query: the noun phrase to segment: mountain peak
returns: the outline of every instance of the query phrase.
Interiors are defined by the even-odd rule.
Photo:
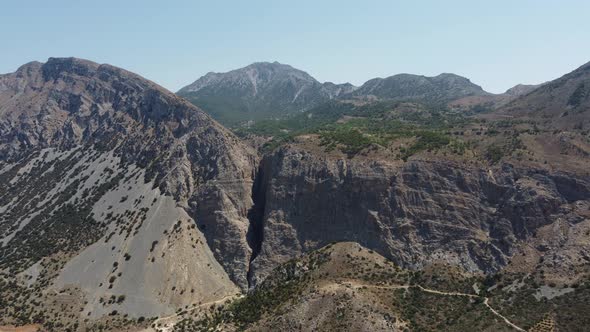
[[[470,79],[463,76],[452,73],[442,73],[438,75],[431,78],[433,79],[444,80],[451,80],[462,81],[466,82],[471,83],[471,81]]]
[[[343,85],[322,84],[306,72],[285,64],[275,62],[255,62],[245,67],[222,73],[210,73],[178,91],[179,95],[186,98],[207,111],[218,120],[227,125],[233,125],[245,121],[279,117],[290,113],[304,111],[336,97],[342,94],[351,92],[355,87]]]
[[[287,64],[283,64],[277,61],[271,61],[273,62],[267,61],[257,61],[245,67],[258,66],[265,66],[286,67],[293,68],[293,67]]]
[[[86,76],[95,71],[99,68],[99,64],[91,61],[72,57],[64,58],[56,58],[50,57],[46,63],[42,65],[43,73],[46,78],[54,78],[61,73],[64,72],[75,74],[82,76]]]
[[[74,57],[49,57],[45,64],[45,65],[50,66],[58,66],[56,65],[67,67],[78,67],[97,68],[101,65],[90,60]]]
[[[468,79],[464,77],[453,73],[449,73],[446,72],[442,73],[434,77],[445,78],[457,78]]]
[[[188,128],[176,124],[181,116],[186,117],[185,124],[207,116],[201,112],[195,112],[196,107],[156,84],[135,74],[113,66],[76,58],[49,58],[46,63],[32,62],[20,67],[16,72],[0,76],[0,102],[2,109],[0,121],[11,123],[17,121],[38,129],[27,137],[11,137],[15,144],[0,144],[0,156],[16,155],[23,146],[35,146],[42,148],[56,145],[58,141],[68,146],[78,144],[89,138],[84,130],[105,130],[106,127],[96,128],[89,124],[98,121],[107,121],[110,115],[123,115],[147,127],[162,124],[161,129],[169,123],[175,122],[170,128],[179,134]],[[71,119],[75,119],[76,133],[73,137],[66,133],[68,124]],[[53,121],[36,121],[40,115]],[[107,130],[125,131],[129,129],[113,127]],[[125,97],[121,97],[117,90],[125,90]]]

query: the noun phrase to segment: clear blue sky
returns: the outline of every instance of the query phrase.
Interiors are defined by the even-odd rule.
[[[0,73],[12,72],[21,64],[34,60],[43,61],[52,56],[74,56],[127,68],[174,91],[210,71],[225,71],[241,67],[256,61],[278,61],[305,70],[320,81],[349,82],[358,85],[371,78],[387,76],[401,72],[429,75],[451,72],[465,76],[491,92],[500,92],[518,83],[538,83],[558,77],[590,60],[590,0],[438,1],[346,1],[299,0],[295,1],[146,1],[67,1],[63,0],[41,1],[7,0],[0,3]]]

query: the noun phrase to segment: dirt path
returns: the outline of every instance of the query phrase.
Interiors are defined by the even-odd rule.
[[[489,298],[486,297],[484,301],[484,305],[493,313],[497,316],[504,320],[506,323],[514,328],[519,331],[527,331],[519,327],[510,321],[504,316],[498,312],[493,308],[489,305],[488,300],[489,302]]]
[[[176,313],[171,315],[158,318],[154,322],[156,331],[163,332],[171,332],[178,320],[180,313]],[[217,304],[224,302],[228,300],[237,299],[244,297],[244,295],[229,295],[217,300],[199,304],[193,306],[181,311],[182,314],[185,314],[201,308]]]
[[[478,299],[484,298],[483,304],[496,316],[502,319],[506,323],[518,331],[525,332],[527,331],[513,323],[507,318],[493,308],[489,303],[489,298],[480,296],[475,294],[471,294],[459,292],[447,292],[426,288],[420,285],[397,285],[385,286],[365,284],[351,281],[340,284],[346,286],[356,288],[356,289],[365,287],[367,288],[390,289],[404,289],[417,288],[424,292],[446,296],[460,296]],[[162,317],[154,321],[157,331],[162,332],[171,332],[174,326],[177,322],[177,318],[181,315],[177,314],[173,314],[168,316]],[[229,295],[221,299],[197,305],[183,311],[184,314],[195,310],[201,308],[215,304],[221,303],[229,299],[236,299],[244,297],[244,295]],[[163,326],[158,327],[159,324]]]
[[[526,332],[526,330],[516,325],[500,313],[490,306],[489,302],[489,298],[473,294],[464,293],[458,292],[448,292],[435,290],[426,288],[420,285],[402,285],[384,286],[361,284],[362,283],[347,282],[346,284],[356,288],[360,288],[365,287],[369,288],[392,289],[401,289],[418,288],[423,291],[429,293],[447,296],[461,296],[473,298],[482,298],[484,299],[483,303],[493,314],[502,319],[505,323],[509,325],[518,331]]]
[[[26,325],[17,327],[9,326],[0,326],[0,332],[38,332],[41,327],[42,326],[36,324],[32,324],[30,325]]]

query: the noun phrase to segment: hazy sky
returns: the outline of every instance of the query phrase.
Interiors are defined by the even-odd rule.
[[[349,82],[358,85],[373,77],[383,77],[402,72],[429,75],[450,72],[466,76],[490,92],[501,92],[518,83],[538,83],[555,78],[590,61],[590,0],[434,1],[367,1],[306,1],[259,1],[253,0],[231,1],[102,1],[57,0],[47,1],[5,0],[0,3],[0,73],[12,72],[22,64],[33,60],[44,61],[49,57],[75,56],[126,68],[175,91],[209,71],[225,71],[241,67],[256,61],[278,61],[306,71],[320,81]]]

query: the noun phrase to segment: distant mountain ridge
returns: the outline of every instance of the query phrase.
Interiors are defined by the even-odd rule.
[[[384,78],[377,78],[369,80],[351,94],[353,97],[374,96],[381,99],[396,100],[416,100],[429,102],[442,103],[468,96],[481,96],[490,94],[466,78],[455,74],[445,73],[432,77],[408,74],[399,74]]]
[[[432,77],[409,74],[399,74],[383,78],[374,78],[357,87],[349,83],[337,84],[329,82],[321,83],[306,72],[278,62],[258,62],[242,68],[223,73],[210,72],[178,91],[178,95],[187,99],[207,112],[223,124],[230,126],[240,125],[250,120],[256,121],[283,118],[311,109],[332,100],[339,99],[343,100],[352,99],[370,101],[378,100],[399,101],[413,101],[437,105],[445,105],[450,102],[464,98],[472,98],[470,102],[491,99],[501,96],[504,101],[528,90],[529,86],[519,86],[505,94],[495,95],[487,92],[467,78],[451,73],[443,73]]]

